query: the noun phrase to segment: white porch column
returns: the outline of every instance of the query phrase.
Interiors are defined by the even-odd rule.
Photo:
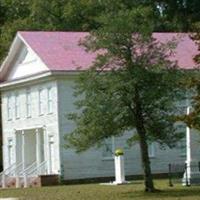
[[[17,132],[14,128],[15,139],[14,150],[15,161],[16,165],[20,164],[18,163],[17,154],[19,154],[17,142]],[[15,177],[17,175],[15,171]]]
[[[24,130],[21,131],[22,135],[22,167],[24,171],[25,168],[25,139]]]
[[[49,156],[48,165],[49,169],[48,173],[51,174],[52,174],[52,155],[53,157],[52,152],[53,138],[52,136],[48,136],[48,147],[49,153],[48,151]]]
[[[44,161],[46,162],[46,166],[45,173],[48,174],[49,172],[49,163],[48,159],[49,161],[48,155],[48,151],[49,153],[48,148],[48,139],[46,127],[45,125],[43,128],[43,146],[42,146],[44,153]]]
[[[41,162],[41,144],[40,133],[38,129],[36,129],[36,158],[37,168],[40,164]]]

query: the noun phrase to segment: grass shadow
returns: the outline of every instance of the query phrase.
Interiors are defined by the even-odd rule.
[[[171,199],[179,197],[200,197],[200,187],[198,186],[193,186],[195,187],[175,188],[171,188],[159,191],[160,192],[153,193],[149,193],[141,191],[126,192],[122,193],[122,198],[134,198],[139,197],[142,199],[163,199],[161,198],[169,199],[167,198]]]

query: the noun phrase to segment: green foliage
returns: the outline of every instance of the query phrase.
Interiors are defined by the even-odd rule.
[[[177,120],[182,121],[187,124],[190,128],[194,128],[195,129],[200,130],[200,84],[199,77],[200,79],[199,69],[188,74],[186,81],[185,80],[184,85],[188,91],[188,96],[187,94],[188,101],[188,105],[186,105],[190,107],[190,113],[184,113],[184,114],[177,117]]]
[[[115,156],[119,156],[124,155],[124,153],[122,149],[116,149],[115,152]]]
[[[23,19],[29,16],[30,12],[30,5],[31,1],[29,0],[1,0],[1,4],[3,8],[3,10],[5,17],[5,23],[10,22],[14,20]]]
[[[101,53],[98,57],[94,66],[88,71],[81,74],[77,85],[76,96],[82,95],[82,98],[76,102],[77,107],[81,112],[71,114],[69,118],[76,122],[77,127],[70,136],[66,136],[66,140],[70,143],[69,146],[75,147],[78,151],[82,151],[94,146],[110,136],[119,136],[128,130],[132,130],[137,127],[136,104],[136,88],[140,99],[143,124],[147,133],[147,139],[151,141],[157,140],[161,145],[166,144],[172,147],[180,137],[174,125],[174,121],[173,114],[176,108],[174,102],[181,98],[181,94],[178,89],[178,85],[177,80],[181,77],[181,73],[177,68],[173,62],[169,61],[166,52],[169,48],[168,45],[160,44],[151,37],[152,25],[148,20],[152,17],[150,8],[136,8],[138,9],[120,11],[113,16],[112,20],[107,16],[103,18],[104,22],[104,26],[97,31],[94,31],[90,37],[86,39],[85,45],[91,50],[96,51],[102,49],[106,49],[106,51]],[[133,36],[133,32],[138,33]]]
[[[200,6],[200,1],[198,0],[160,0],[162,1],[157,1],[157,4],[162,12],[162,14],[159,18],[158,22],[157,23],[157,30],[160,31],[170,31],[187,32],[192,30],[192,28],[193,24],[199,22],[200,20],[200,14],[199,10]]]
[[[66,22],[67,25],[70,30],[77,30],[86,31],[97,28],[100,25],[97,20],[97,16],[101,14],[105,9],[105,8],[101,3],[100,5],[100,1],[96,0],[70,0],[72,1],[68,1],[64,8],[64,15]]]
[[[52,0],[44,1],[38,0],[34,0],[31,6],[31,10],[30,17],[34,23],[39,24],[42,30],[62,30],[68,26],[68,25],[65,18],[64,17],[64,8],[65,4],[69,1],[65,0],[62,0],[58,1]]]
[[[197,65],[196,70],[195,68],[192,72],[188,72],[187,74],[187,78],[183,83],[184,87],[187,89],[188,93],[188,106],[190,106],[190,113],[179,116],[177,119],[178,120],[185,122],[187,125],[188,126],[195,129],[200,130],[200,80],[199,66],[200,62],[200,55],[199,53],[193,57],[194,60]],[[195,32],[190,34],[191,37],[198,46],[200,49],[200,42],[199,44],[200,38],[200,22],[197,22],[193,24],[193,29],[194,31]]]

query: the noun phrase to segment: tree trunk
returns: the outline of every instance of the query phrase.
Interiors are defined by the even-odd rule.
[[[152,178],[150,162],[148,152],[148,147],[145,135],[145,134],[141,132],[139,133],[140,143],[140,148],[142,161],[142,165],[144,173],[145,190],[145,191],[150,192],[154,192],[155,190],[153,182],[153,178]]]
[[[136,86],[135,91],[135,97],[134,101],[135,105],[135,110],[134,114],[136,125],[136,129],[138,133],[139,137],[140,147],[142,163],[142,165],[144,173],[145,191],[148,192],[154,192],[155,190],[153,182],[153,180],[151,172],[150,161],[148,151],[148,146],[147,142],[146,131],[144,125],[144,121],[142,113],[142,109],[141,102],[139,95],[138,89]]]

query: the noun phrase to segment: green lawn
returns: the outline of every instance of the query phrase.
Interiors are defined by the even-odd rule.
[[[21,189],[10,189],[0,190],[0,197],[22,197],[19,199],[30,200],[132,200],[130,199],[137,200],[161,200],[159,199],[166,200],[200,200],[200,186],[184,187],[179,184],[174,187],[170,188],[168,184],[167,180],[158,180],[160,181],[155,181],[156,187],[162,191],[158,193],[149,194],[143,192],[143,185],[141,181],[136,181],[128,185],[116,186],[104,186],[96,184],[73,185],[50,187],[35,188]]]

